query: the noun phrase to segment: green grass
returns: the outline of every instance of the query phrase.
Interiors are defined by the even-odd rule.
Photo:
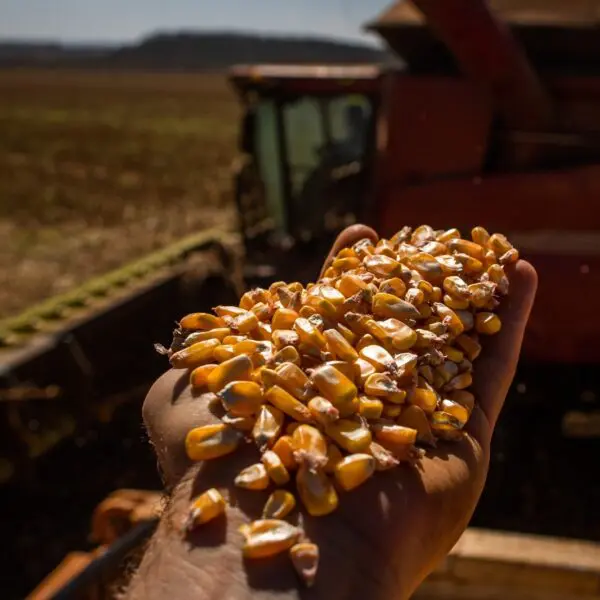
[[[0,240],[0,318],[19,312],[33,303],[68,290],[95,276],[163,247],[205,227],[228,224],[231,218],[231,164],[235,154],[239,114],[238,102],[222,75],[77,72],[63,71],[0,71]]]

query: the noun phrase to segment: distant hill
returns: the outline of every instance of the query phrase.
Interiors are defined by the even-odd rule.
[[[378,48],[356,43],[316,38],[295,38],[235,33],[184,32],[180,33],[158,33],[145,38],[139,44],[116,47],[66,45],[57,43],[0,42],[0,66],[37,66],[136,69],[187,70],[218,70],[240,63],[362,63],[387,61],[390,55]]]

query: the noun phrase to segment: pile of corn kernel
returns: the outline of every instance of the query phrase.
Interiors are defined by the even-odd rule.
[[[244,440],[253,442],[260,451],[261,461],[239,472],[234,485],[250,490],[274,489],[266,501],[262,518],[242,527],[244,557],[261,558],[288,551],[295,569],[307,585],[313,584],[319,560],[318,546],[306,539],[302,529],[284,520],[296,507],[294,488],[308,515],[321,517],[337,509],[340,493],[355,489],[379,471],[397,467],[401,462],[414,461],[439,440],[458,440],[474,406],[474,395],[466,389],[472,384],[473,362],[481,352],[479,336],[496,334],[502,325],[494,310],[510,286],[503,267],[518,260],[518,253],[502,234],[490,234],[482,227],[473,228],[470,240],[462,238],[457,228],[439,232],[424,224],[414,230],[405,227],[390,239],[374,243],[366,238],[340,251],[316,284],[275,282],[267,289],[254,289],[243,294],[238,306],[217,306],[214,314],[194,313],[182,318],[169,353],[171,366],[190,370],[191,387],[199,393],[207,392],[221,411],[221,423],[191,429],[186,438],[187,456],[196,461],[215,459],[235,451]],[[226,501],[214,487],[193,500],[185,525],[187,531],[225,513]]]

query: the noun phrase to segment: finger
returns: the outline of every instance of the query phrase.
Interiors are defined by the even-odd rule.
[[[537,287],[537,274],[532,265],[522,260],[506,269],[510,282],[510,292],[497,313],[502,321],[502,329],[498,335],[485,341],[481,359],[477,361],[475,372],[475,388],[481,407],[493,428],[504,403],[505,398],[515,373],[526,326],[533,304]]]
[[[371,228],[365,225],[359,224],[355,224],[344,229],[337,237],[324,263],[319,278],[323,277],[324,271],[329,267],[335,256],[342,248],[350,246],[362,239],[367,238],[371,240],[375,243],[378,241],[378,234]]]

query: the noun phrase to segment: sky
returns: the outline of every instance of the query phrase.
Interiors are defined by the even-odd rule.
[[[378,15],[393,0],[0,0],[0,39],[57,40],[68,42],[131,42],[157,30],[204,29],[231,29],[292,34],[309,34],[367,41],[374,39],[360,31],[361,25]]]

